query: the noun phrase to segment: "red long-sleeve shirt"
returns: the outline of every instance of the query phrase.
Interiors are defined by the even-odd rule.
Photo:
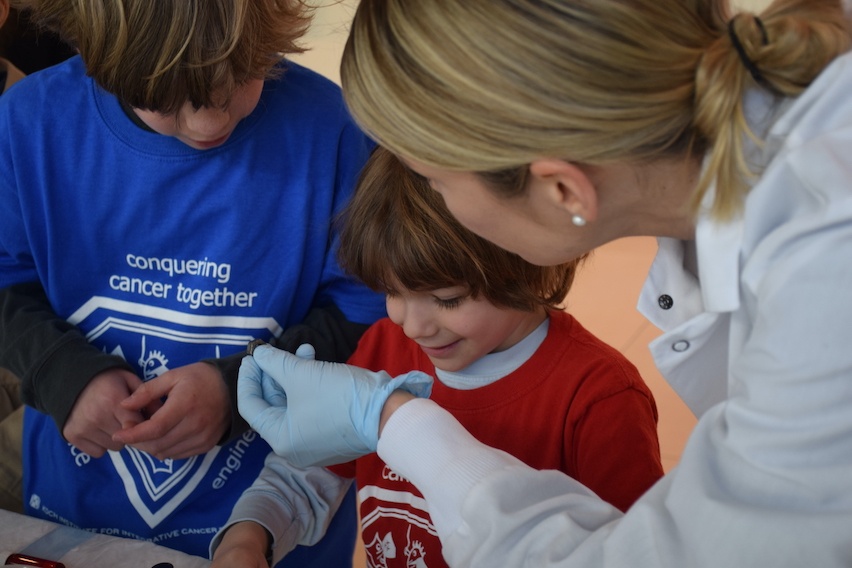
[[[436,380],[431,398],[450,412],[482,443],[504,450],[537,469],[558,469],[578,480],[623,511],[663,475],[656,427],[657,413],[653,396],[634,366],[623,355],[587,331],[576,319],[564,312],[552,312],[547,337],[532,357],[511,374],[486,386],[470,390],[453,389]],[[445,566],[440,545],[423,499],[417,489],[373,454],[331,469],[341,475],[355,477],[359,491],[363,538],[371,567]],[[362,338],[349,363],[395,375],[417,369],[435,375],[435,367],[415,343],[406,337],[401,328],[387,319],[377,322]]]

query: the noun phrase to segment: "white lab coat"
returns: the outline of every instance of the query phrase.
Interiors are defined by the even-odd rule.
[[[413,481],[425,495],[450,566],[716,567],[852,567],[852,94],[852,55],[834,61],[802,96],[779,107],[757,92],[747,100],[748,119],[767,144],[752,149],[749,159],[762,173],[749,193],[743,218],[721,225],[702,215],[693,244],[661,238],[659,250],[640,298],[639,309],[665,333],[650,345],[658,368],[699,418],[678,465],[622,516],[565,475],[531,470],[507,455],[480,445],[429,401],[417,400],[403,406],[392,416],[379,442],[379,454],[395,471]],[[687,268],[690,258],[697,258],[698,279]],[[683,254],[692,246],[697,257]]]

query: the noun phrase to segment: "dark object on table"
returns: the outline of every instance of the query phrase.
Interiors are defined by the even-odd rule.
[[[39,568],[66,568],[63,563],[18,553],[7,556],[5,563],[6,565],[13,564],[27,566],[31,566]]]

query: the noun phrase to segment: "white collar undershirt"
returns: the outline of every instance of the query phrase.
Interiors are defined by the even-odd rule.
[[[448,387],[460,390],[470,390],[486,386],[512,373],[532,357],[546,338],[549,327],[549,316],[534,330],[523,339],[508,349],[494,353],[490,353],[475,361],[466,368],[452,372],[436,369],[437,378]]]

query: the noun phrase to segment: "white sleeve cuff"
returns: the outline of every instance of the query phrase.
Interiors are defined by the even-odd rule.
[[[377,454],[397,473],[408,479],[420,490],[427,502],[432,520],[442,540],[456,530],[461,522],[461,511],[464,500],[472,488],[486,476],[504,468],[519,465],[520,461],[505,452],[486,446],[478,441],[448,412],[429,399],[414,399],[398,408],[387,422],[378,443]]]

